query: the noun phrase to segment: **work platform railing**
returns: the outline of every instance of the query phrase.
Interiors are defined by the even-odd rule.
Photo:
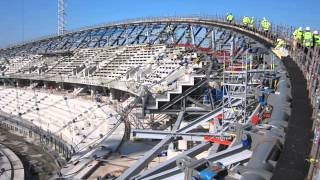
[[[320,168],[319,164],[320,154],[320,88],[319,84],[320,78],[320,48],[304,48],[299,44],[295,44],[292,48],[291,53],[293,59],[297,64],[302,72],[307,82],[308,92],[309,99],[313,109],[312,115],[313,123],[312,129],[314,133],[313,135],[312,148],[310,153],[310,157],[305,159],[310,162],[310,167],[308,177],[308,179],[315,179],[320,177]]]

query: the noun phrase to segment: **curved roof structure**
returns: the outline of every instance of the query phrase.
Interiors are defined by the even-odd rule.
[[[266,37],[258,33],[241,27],[236,24],[230,24],[221,20],[214,19],[210,17],[180,17],[176,18],[161,18],[143,19],[112,23],[78,30],[72,31],[60,36],[50,36],[11,46],[0,50],[2,54],[7,54],[21,52],[44,53],[62,51],[71,51],[78,48],[93,48],[111,46],[117,46],[135,44],[142,44],[146,43],[153,44],[165,43],[172,44],[183,44],[187,43],[185,38],[191,38],[189,44],[193,44],[198,47],[208,48],[213,46],[219,38],[227,39],[231,32],[240,36],[251,37],[259,37],[259,39],[270,44],[279,35],[284,36],[289,34],[282,32],[274,32],[268,35],[275,37]],[[223,33],[224,37],[214,37],[212,36],[217,33]],[[280,28],[274,26],[274,30],[279,30]]]

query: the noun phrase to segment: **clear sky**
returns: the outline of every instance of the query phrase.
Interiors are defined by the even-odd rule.
[[[228,12],[232,12],[237,16],[249,15],[259,18],[265,17],[278,24],[287,24],[295,26],[309,26],[313,29],[320,29],[320,15],[319,10],[320,4],[320,0],[116,0],[67,0],[67,8],[66,6],[67,15],[66,19],[67,23],[67,29],[70,30],[77,28],[99,24],[117,20],[121,20],[140,17],[153,16],[162,16],[204,14],[210,15],[221,14],[225,14]],[[43,36],[55,34],[57,31],[57,0],[0,0],[0,48],[13,43],[36,38]]]

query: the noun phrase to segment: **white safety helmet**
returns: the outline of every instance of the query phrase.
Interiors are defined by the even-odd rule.
[[[305,31],[306,29],[306,31],[310,31],[310,27],[306,27]]]
[[[313,34],[318,35],[318,31],[317,30],[313,32]]]
[[[302,31],[304,29],[301,27],[300,26],[298,30]]]

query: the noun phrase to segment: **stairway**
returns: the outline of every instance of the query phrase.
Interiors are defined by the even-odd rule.
[[[169,102],[173,101],[173,99],[179,95],[180,95],[185,92],[190,88],[196,85],[196,84],[201,81],[197,81],[196,79],[200,79],[205,77],[205,75],[201,75],[191,74],[190,75],[186,75],[175,82],[173,83],[175,87],[166,91],[161,94],[156,95],[154,99],[148,102],[148,104],[146,108],[150,110],[156,110],[162,108],[163,105]]]

